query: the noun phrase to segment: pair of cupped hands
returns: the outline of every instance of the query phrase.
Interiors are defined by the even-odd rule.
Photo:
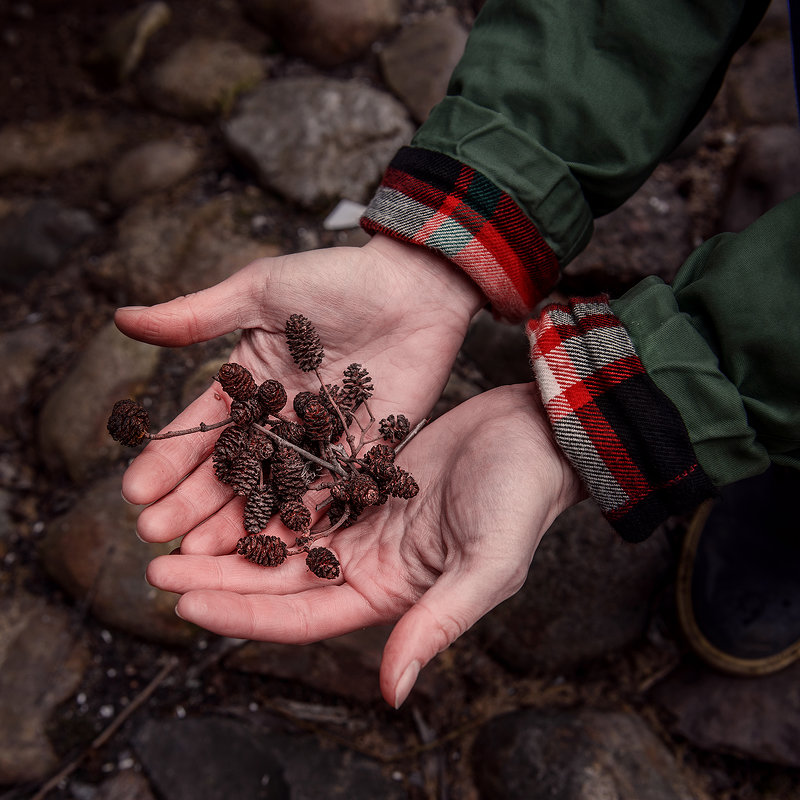
[[[182,536],[180,553],[152,560],[146,578],[152,585],[181,595],[175,611],[183,618],[220,635],[284,643],[310,643],[371,625],[396,622],[384,648],[380,677],[381,690],[386,701],[397,708],[407,697],[421,668],[485,614],[522,587],[539,540],[558,514],[582,496],[579,480],[555,444],[534,384],[499,387],[470,399],[423,428],[398,457],[398,463],[413,474],[421,490],[415,498],[369,509],[355,525],[338,531],[331,544],[342,566],[339,579],[324,582],[309,572],[302,558],[290,558],[276,570],[260,567],[235,554],[236,541],[243,535],[241,499],[215,478],[210,455],[219,431],[151,441],[125,472],[122,494],[128,502],[145,506],[138,519],[138,536],[148,542],[167,542]],[[471,318],[486,301],[477,286],[453,265],[431,252],[378,235],[362,248],[335,248],[255,261],[217,286],[155,306],[118,309],[115,320],[122,333],[145,342],[176,348],[241,330],[243,335],[228,359],[246,366],[258,381],[280,379],[290,394],[315,388],[287,355],[284,322],[293,312],[305,315],[317,329],[326,352],[321,374],[333,383],[349,363],[360,362],[373,378],[375,393],[369,402],[377,419],[402,412],[413,425],[427,415],[441,393]],[[183,428],[226,418],[229,399],[212,385],[167,427]],[[279,522],[271,521],[266,532],[281,535]]]

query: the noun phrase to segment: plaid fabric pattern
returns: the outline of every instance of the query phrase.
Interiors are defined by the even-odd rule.
[[[361,226],[368,231],[388,235],[406,242],[424,246],[440,253],[463,269],[482,289],[497,316],[512,321],[522,321],[553,286],[559,276],[556,256],[533,224],[522,212],[513,200],[477,171],[445,155],[419,148],[404,147],[397,154],[386,171],[381,184],[362,217]]]
[[[539,319],[528,323],[534,371],[556,440],[615,529],[628,541],[641,541],[668,516],[690,510],[715,491],[712,484],[697,461],[685,427],[676,408],[648,376],[623,325],[613,313],[605,297],[576,298],[567,305],[546,306]]]

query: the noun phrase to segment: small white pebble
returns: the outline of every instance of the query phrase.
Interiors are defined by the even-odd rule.
[[[45,523],[40,520],[35,522],[32,526],[32,532],[35,534],[39,534],[43,532],[45,528]]]
[[[248,707],[248,708],[250,712],[254,712],[258,711],[258,704],[254,702],[251,702]]]
[[[182,706],[177,706],[175,710],[175,714],[177,718],[182,719],[186,717],[186,711],[184,707]]]
[[[106,719],[111,718],[114,714],[114,709],[113,705],[104,705],[99,708],[98,713],[101,718]]]
[[[102,765],[101,770],[104,773],[110,773],[116,771],[116,765],[112,763],[108,762]]]
[[[392,779],[396,781],[401,781],[404,779],[404,775],[402,772],[398,771],[394,771],[392,774]]]
[[[113,640],[113,637],[109,630],[103,629],[100,633],[101,638],[106,644],[110,644]]]
[[[135,765],[135,761],[132,757],[128,756],[122,756],[118,762],[118,769],[123,770],[132,769]]]
[[[107,677],[111,678],[116,677],[117,673],[117,670],[113,668],[109,668],[106,672]]]
[[[87,700],[87,696],[85,693],[81,692],[81,693],[77,694],[75,700],[77,705],[83,705],[85,704]]]

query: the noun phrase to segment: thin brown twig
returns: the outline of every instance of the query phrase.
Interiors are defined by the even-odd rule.
[[[202,422],[197,426],[188,429],[168,431],[161,433],[146,433],[145,438],[153,440],[158,439],[165,439],[188,434],[200,432],[206,432],[229,424],[233,422],[232,416],[216,423],[208,424]]]
[[[426,417],[415,426],[397,446],[394,451],[396,457],[407,445],[422,429],[429,421]]]
[[[337,474],[346,477],[347,473],[337,464],[330,463],[318,457],[306,450],[277,435],[267,428],[257,423],[253,423],[254,428],[264,433],[282,445],[294,450],[304,457]]]

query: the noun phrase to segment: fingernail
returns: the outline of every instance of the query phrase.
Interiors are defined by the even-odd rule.
[[[123,492],[120,493],[121,497],[125,503],[132,506],[137,505],[130,501],[126,498]]]
[[[421,666],[419,660],[413,660],[406,668],[399,680],[396,686],[395,699],[394,704],[395,710],[399,708],[407,698],[417,679]]]
[[[180,613],[176,604],[175,610],[174,608],[176,616],[183,620],[185,619]]]
[[[127,306],[121,307],[116,310],[120,311],[140,311],[147,308],[147,306],[139,305],[134,305],[132,306]]]

